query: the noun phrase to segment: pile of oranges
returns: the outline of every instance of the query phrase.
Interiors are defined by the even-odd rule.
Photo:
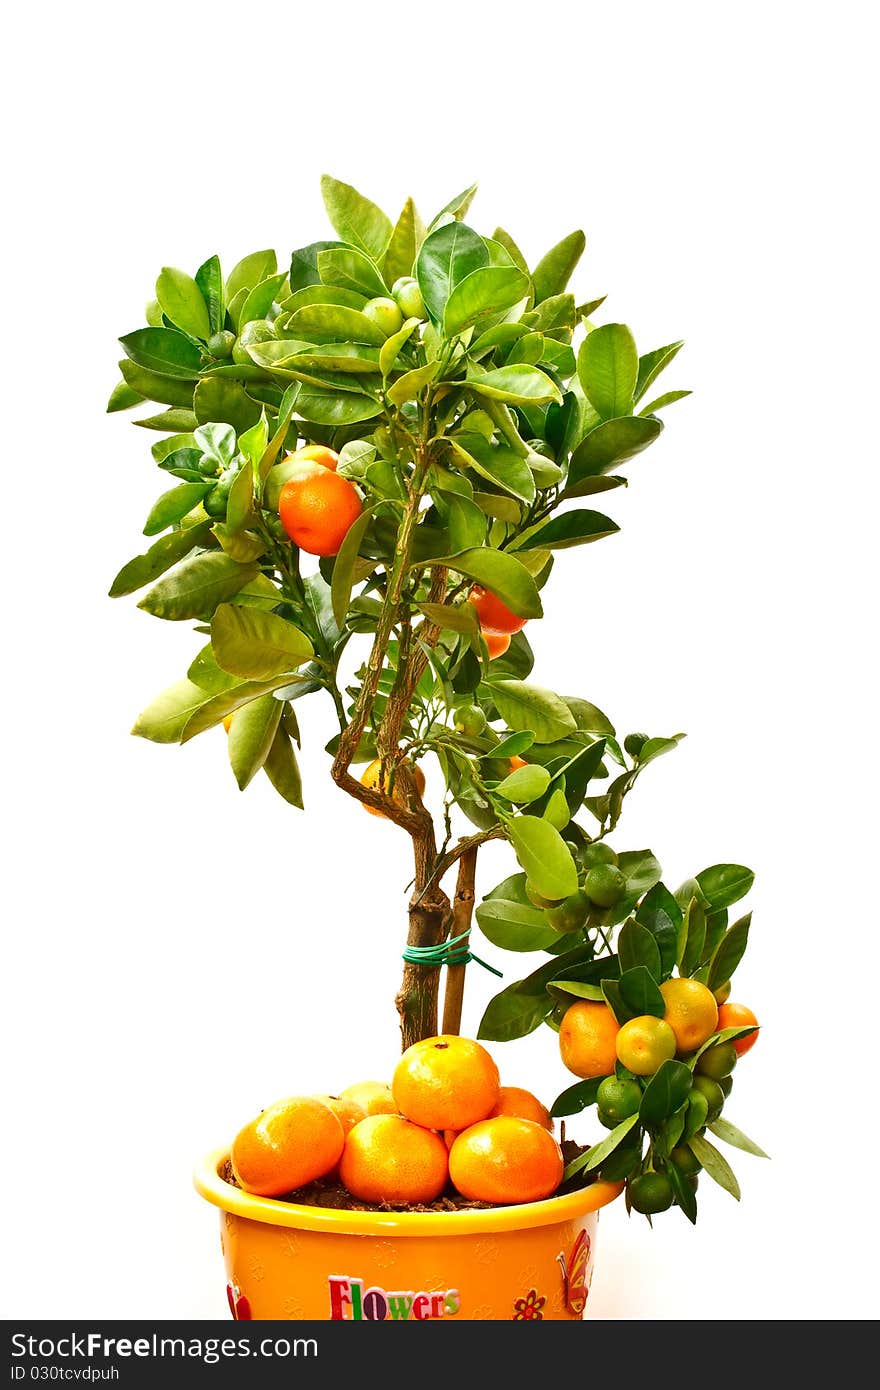
[[[548,1110],[526,1089],[501,1086],[495,1061],[477,1041],[443,1034],[414,1044],[401,1055],[390,1084],[368,1080],[350,1086],[336,1095],[292,1096],[272,1104],[238,1133],[230,1154],[236,1182],[246,1191],[266,1197],[284,1197],[321,1178],[339,1182],[357,1201],[381,1205],[421,1205],[455,1193],[470,1201],[504,1204],[538,1201],[555,1193],[563,1177],[563,1159]]]

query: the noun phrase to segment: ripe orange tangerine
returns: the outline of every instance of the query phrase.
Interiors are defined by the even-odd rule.
[[[504,1115],[530,1120],[552,1132],[553,1122],[549,1111],[535,1095],[526,1089],[512,1086],[501,1086],[497,1103],[491,1112],[489,1118]]]
[[[565,1066],[576,1075],[585,1079],[605,1076],[614,1072],[617,1060],[616,1043],[619,1026],[610,1006],[599,1001],[583,1000],[574,1003],[567,1009],[560,1025],[558,1038],[561,1057]]]
[[[704,983],[687,977],[673,977],[659,986],[666,1006],[664,1018],[675,1034],[676,1048],[679,1053],[687,1053],[701,1046],[716,1031],[718,1024],[718,1006],[713,994]]]
[[[339,1169],[341,1181],[351,1194],[363,1201],[413,1204],[433,1201],[441,1194],[448,1180],[448,1158],[446,1146],[440,1136],[398,1115],[377,1114],[367,1117],[353,1127],[346,1138]]]
[[[332,471],[336,471],[339,457],[338,453],[324,445],[312,444],[300,447],[287,457],[286,461],[296,460],[311,461]]]
[[[454,1035],[439,1035],[413,1044],[400,1057],[392,1079],[392,1091],[398,1111],[416,1124],[435,1130],[462,1130],[489,1115],[498,1100],[500,1091],[498,1071],[492,1056],[476,1041]]]
[[[364,1116],[379,1114],[398,1114],[389,1083],[379,1081],[367,1080],[352,1084],[338,1093],[336,1100],[346,1105],[352,1105],[362,1110]]]
[[[326,467],[304,460],[302,469],[286,481],[281,489],[278,508],[282,525],[288,536],[303,550],[312,555],[331,556],[337,554],[346,535],[363,510],[361,499],[354,485],[347,479]]]
[[[738,1056],[742,1056],[753,1047],[759,1036],[759,1027],[757,1018],[750,1008],[744,1005],[733,1002],[724,1002],[718,1007],[718,1030],[734,1027],[752,1026],[756,1028],[755,1032],[745,1037],[734,1040],[732,1044]]]
[[[360,779],[363,786],[385,791],[385,783],[387,779],[382,777],[382,759],[375,759],[365,770]],[[406,794],[401,780],[395,776],[391,797],[392,801],[398,806],[406,808],[407,804]],[[413,766],[412,771],[416,789],[420,798],[424,794],[426,783],[424,774],[419,766]],[[366,811],[375,816],[386,818],[383,812],[376,808],[362,803]]]
[[[236,1179],[244,1190],[262,1196],[281,1196],[328,1173],[336,1164],[342,1154],[344,1142],[343,1127],[337,1115],[318,1098],[306,1096],[294,1096],[277,1101],[239,1131],[232,1145],[231,1160]]]
[[[515,771],[528,765],[527,761],[518,755],[512,755],[509,759],[509,763],[511,772]]]
[[[457,1190],[468,1199],[496,1203],[516,1203],[538,1201],[550,1196],[558,1187],[562,1179],[564,1166],[561,1149],[547,1129],[533,1121],[509,1115],[501,1115],[481,1121],[464,1130],[453,1143],[449,1156],[450,1177]]]
[[[332,1110],[341,1123],[344,1135],[347,1135],[353,1126],[366,1117],[367,1112],[362,1106],[351,1099],[327,1094],[317,1094],[314,1098],[319,1100]]]
[[[521,630],[525,625],[527,620],[514,614],[498,596],[489,590],[476,585],[468,594],[468,600],[476,609],[484,634],[511,635]]]
[[[488,653],[489,659],[493,660],[506,653],[509,648],[511,643],[511,639],[509,635],[496,634],[488,631],[483,631],[483,637],[485,641]]]

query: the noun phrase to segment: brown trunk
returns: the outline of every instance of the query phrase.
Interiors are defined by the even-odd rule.
[[[449,900],[438,884],[425,891],[437,853],[432,824],[429,819],[424,831],[413,839],[415,874],[409,916],[408,946],[421,947],[439,945],[449,934]],[[416,1042],[438,1034],[439,966],[418,964],[406,961],[402,981],[396,1000],[400,1021],[402,1046],[404,1050]]]

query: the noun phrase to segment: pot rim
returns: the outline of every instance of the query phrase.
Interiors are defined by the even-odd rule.
[[[196,1189],[209,1203],[235,1215],[275,1226],[339,1234],[411,1236],[446,1236],[529,1229],[564,1221],[599,1209],[614,1200],[623,1190],[624,1183],[600,1181],[574,1192],[536,1202],[497,1207],[446,1212],[383,1212],[333,1209],[291,1203],[248,1193],[227,1183],[219,1172],[230,1156],[228,1146],[211,1152],[194,1168],[193,1179]]]

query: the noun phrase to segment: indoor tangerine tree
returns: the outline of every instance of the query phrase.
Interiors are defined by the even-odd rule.
[[[609,718],[585,697],[558,694],[531,679],[533,656],[524,628],[541,617],[556,552],[611,537],[619,527],[589,502],[627,484],[621,471],[663,432],[662,411],[689,393],[654,384],[682,347],[679,341],[639,354],[629,327],[593,321],[604,300],[580,301],[567,287],[585,246],[580,230],[565,237],[532,268],[506,230],[480,236],[465,220],[475,189],[457,196],[425,227],[410,199],[395,223],[349,185],[325,177],[322,191],[336,238],[301,246],[279,269],[272,250],[248,254],[225,278],[215,255],[190,274],[162,269],[145,326],[127,334],[111,411],[157,401],[162,410],[135,423],[159,434],[152,457],[169,482],[143,526],[151,547],[123,567],[110,590],[115,597],[149,587],[139,607],[164,620],[192,622],[199,641],[187,674],[141,713],[133,732],[160,743],[183,743],[223,723],[232,771],[242,790],[262,771],[288,805],[302,808],[297,707],[303,698],[331,700],[340,727],[326,750],[339,789],[397,826],[412,848],[412,886],[398,1006],[403,1044],[459,1030],[481,844],[506,839],[519,867],[476,906],[478,928],[499,949],[547,953],[542,965],[491,999],[479,1037],[506,1041],[548,1024],[578,1082],[556,1100],[555,1115],[571,1115],[595,1103],[610,1135],[568,1164],[567,1182],[595,1175],[629,1178],[631,1204],[648,1212],[676,1203],[695,1218],[694,1173],[701,1166],[736,1195],[736,1180],[704,1129],[739,1147],[760,1151],[721,1116],[736,1056],[755,1040],[755,1016],[723,1001],[748,940],[749,915],[729,924],[728,911],[751,887],[752,872],[733,863],[710,866],[672,893],[652,852],[610,847],[626,800],[642,773],[682,737],[618,734]],[[429,807],[421,765],[431,760],[443,779],[442,805]]]

